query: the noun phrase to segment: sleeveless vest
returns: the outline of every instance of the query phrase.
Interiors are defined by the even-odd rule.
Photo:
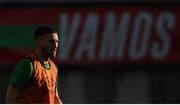
[[[24,90],[20,92],[20,94],[17,98],[16,100],[18,104],[19,103],[40,104],[52,104],[56,103],[55,100],[55,89],[56,85],[57,69],[53,61],[50,61],[50,70],[48,70],[44,67],[43,66],[35,55],[31,55],[30,58],[32,59],[34,67],[34,78],[33,82],[29,85]]]

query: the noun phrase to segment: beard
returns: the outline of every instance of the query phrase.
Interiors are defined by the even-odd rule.
[[[50,58],[55,58],[55,54],[56,55],[53,51],[48,49],[49,48],[43,47],[42,48],[42,53],[43,53],[45,57]]]

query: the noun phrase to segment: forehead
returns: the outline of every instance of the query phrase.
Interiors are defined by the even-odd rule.
[[[51,39],[49,40],[55,39],[53,40],[58,40],[58,34],[56,33],[49,33],[47,34],[46,34],[44,38],[47,39]]]

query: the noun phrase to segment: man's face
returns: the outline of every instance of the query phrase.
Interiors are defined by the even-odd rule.
[[[41,38],[40,46],[41,50],[41,51],[46,57],[51,58],[55,58],[56,56],[58,45],[58,34],[56,33],[49,33],[51,34],[47,34]]]

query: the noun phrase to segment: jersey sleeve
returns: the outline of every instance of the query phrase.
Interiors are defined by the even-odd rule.
[[[20,91],[24,89],[33,79],[32,80],[33,76],[33,64],[31,60],[32,59],[28,59],[28,58],[23,60],[19,62],[18,62],[14,68],[14,70],[11,78],[10,79],[10,85],[14,87],[15,88]]]

